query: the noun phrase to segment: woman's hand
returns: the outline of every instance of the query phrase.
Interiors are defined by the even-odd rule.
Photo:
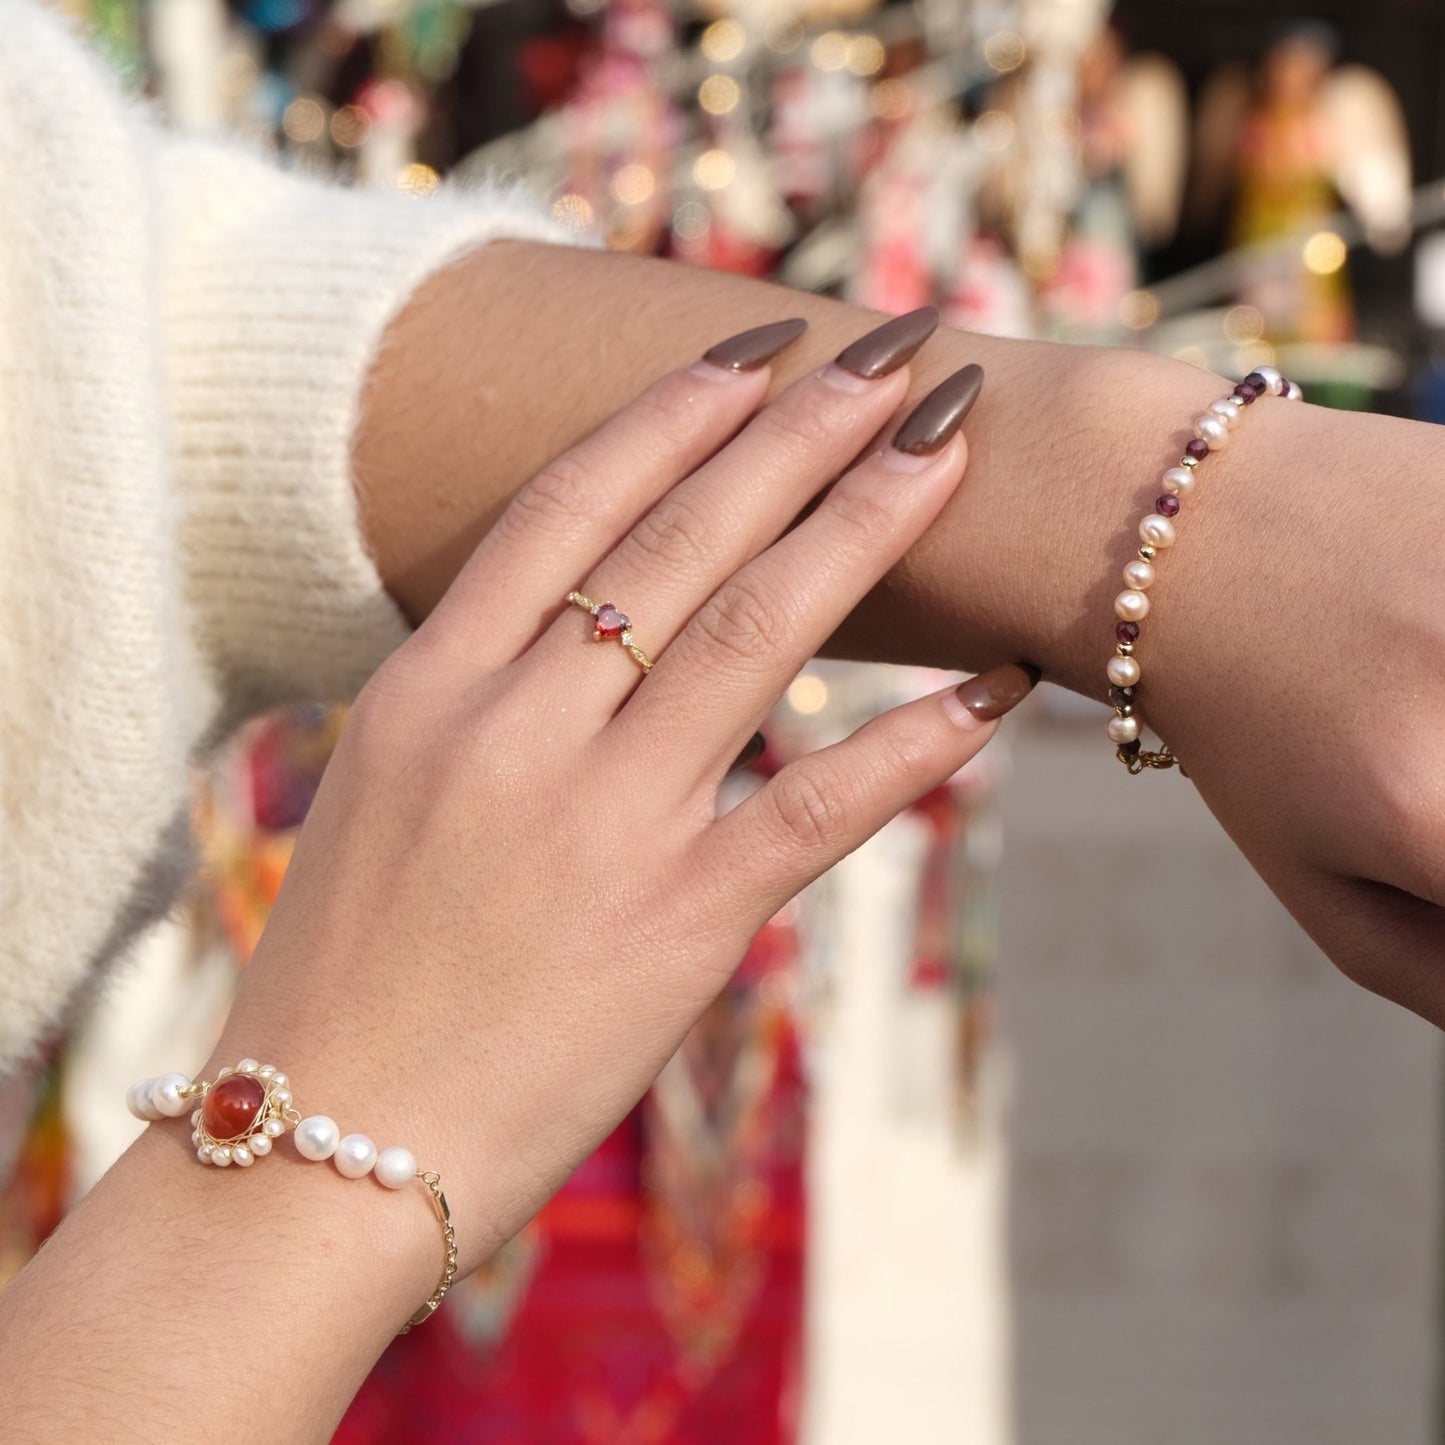
[[[515,1231],[632,1106],[737,964],[752,934],[791,896],[975,754],[1032,679],[1016,666],[889,712],[848,740],[792,764],[726,816],[715,815],[719,782],[785,688],[852,607],[926,529],[960,482],[966,449],[957,429],[983,378],[975,366],[947,380],[898,437],[848,469],[908,391],[906,359],[932,328],[926,316],[896,321],[835,364],[801,380],[756,417],[770,374],[703,363],[667,376],[524,488],[423,628],[374,678],[349,719],[256,957],[246,973],[216,1061],[263,1054],[288,1069],[302,1113],[323,1112],[383,1143],[402,1142],[445,1178],[467,1269]],[[654,665],[648,675],[617,641],[594,642],[594,618],[566,600],[572,589],[625,610]],[[809,516],[793,521],[842,472]]]
[[[517,1230],[636,1101],[737,964],[753,932],[790,896],[977,753],[1035,676],[1011,665],[887,713],[846,740],[792,764],[720,818],[718,785],[774,702],[851,607],[924,531],[959,484],[966,457],[960,426],[982,379],[972,366],[940,385],[882,448],[849,466],[889,419],[908,389],[907,361],[937,318],[914,315],[866,337],[755,416],[770,383],[763,359],[802,327],[734,338],[706,362],[668,375],[524,488],[423,628],[374,678],[348,720],[265,933],[208,1068],[262,1055],[287,1071],[297,1109],[406,1148],[444,1180],[465,1272]],[[441,1236],[420,1187],[396,1193],[301,1159],[288,1141],[249,1170],[201,1167],[179,1121],[147,1129],[0,1298],[0,1413],[27,1439],[240,1443],[324,1440],[378,1353],[432,1289],[441,1268]],[[597,620],[566,600],[574,588],[630,612],[649,673],[615,640],[593,641]]]

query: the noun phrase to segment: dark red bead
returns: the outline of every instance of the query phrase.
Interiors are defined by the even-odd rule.
[[[1195,438],[1190,441],[1185,449],[1186,455],[1200,462],[1208,457],[1210,449],[1207,443],[1203,439]]]
[[[1157,499],[1155,505],[1156,512],[1165,517],[1171,518],[1177,515],[1180,509],[1180,504],[1176,495],[1164,494]]]
[[[1122,621],[1116,625],[1116,639],[1122,643],[1131,644],[1136,641],[1141,630],[1136,622]]]
[[[1110,704],[1115,707],[1123,707],[1132,705],[1136,690],[1132,687],[1124,687],[1112,686],[1109,690],[1108,697]]]
[[[1253,385],[1247,382],[1241,382],[1234,390],[1233,395],[1246,406],[1252,404],[1258,397],[1260,393]]]
[[[1268,384],[1265,378],[1257,371],[1253,371],[1244,378],[1243,383],[1253,387],[1258,394],[1264,394],[1268,392]]]
[[[1287,398],[1291,384],[1288,379],[1282,378],[1280,396]]]
[[[1142,745],[1141,740],[1137,739],[1121,745],[1121,751],[1127,756],[1132,758],[1138,754],[1141,750]]]

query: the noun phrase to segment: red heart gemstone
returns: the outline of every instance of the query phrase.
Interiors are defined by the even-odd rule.
[[[616,637],[630,627],[630,619],[609,603],[599,607],[594,617],[596,630],[602,637],[609,638]]]
[[[233,1074],[217,1082],[206,1092],[201,1121],[211,1137],[218,1140],[228,1140],[248,1133],[256,1123],[265,1100],[265,1090],[260,1081],[248,1074]]]

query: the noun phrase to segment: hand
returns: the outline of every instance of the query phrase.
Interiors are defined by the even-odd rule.
[[[1441,429],[1314,407],[1256,404],[1229,447],[1201,468],[1201,495],[1167,560],[1140,650],[1154,722],[1180,756],[1201,796],[1272,889],[1336,965],[1353,980],[1445,1027],[1445,686],[1445,574],[1430,478],[1444,461]],[[1223,395],[1218,380],[1181,376],[1195,392]],[[1129,787],[1169,786],[1167,779],[1140,778]]]
[[[752,934],[791,896],[975,754],[1033,679],[1015,666],[888,712],[849,739],[792,764],[727,815],[715,816],[719,782],[774,703],[840,620],[926,529],[961,480],[966,448],[957,428],[981,378],[975,367],[948,381],[897,437],[920,445],[916,454],[889,445],[844,471],[889,419],[909,387],[906,366],[868,380],[836,365],[802,379],[751,421],[769,386],[767,368],[733,371],[705,363],[666,376],[587,440],[543,470],[516,498],[426,624],[372,680],[347,722],[257,955],[246,972],[216,1062],[263,1054],[288,1070],[300,1109],[411,1150],[444,1176],[467,1269],[523,1224],[635,1102],[736,966]],[[593,643],[594,619],[564,600],[576,588],[626,610],[655,665],[647,676],[616,642]],[[437,1244],[420,1209],[418,1247],[430,1261]],[[803,522],[792,522],[842,472]]]

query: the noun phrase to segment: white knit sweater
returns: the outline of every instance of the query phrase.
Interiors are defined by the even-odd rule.
[[[0,0],[0,1074],[61,1021],[77,990],[169,904],[188,870],[186,765],[202,747],[245,716],[285,700],[345,698],[406,635],[359,535],[348,457],[360,390],[383,329],[423,276],[495,235],[557,238],[548,220],[507,192],[421,201],[305,183],[240,150],[168,137],[116,90],[99,64],[36,0]]]

